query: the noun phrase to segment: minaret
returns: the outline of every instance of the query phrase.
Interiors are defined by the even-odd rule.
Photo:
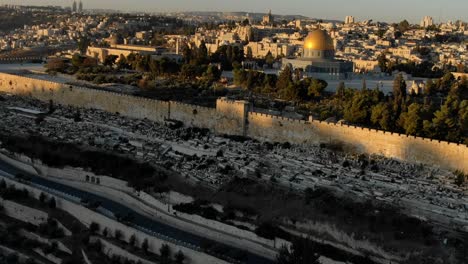
[[[83,11],[83,3],[84,2],[80,1],[78,7],[78,12],[82,13]]]
[[[77,3],[75,0],[72,5],[72,12],[76,12],[77,10]]]

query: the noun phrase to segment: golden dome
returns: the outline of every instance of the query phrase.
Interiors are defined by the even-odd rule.
[[[325,51],[334,50],[334,46],[332,38],[330,37],[326,31],[319,29],[318,29],[309,33],[304,42],[304,49],[307,50],[316,50]]]

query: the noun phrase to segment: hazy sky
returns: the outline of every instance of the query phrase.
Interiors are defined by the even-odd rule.
[[[139,10],[154,11],[231,11],[264,12],[271,8],[274,14],[298,14],[318,18],[343,20],[345,15],[353,15],[359,20],[371,19],[392,22],[399,21],[406,18],[412,22],[419,22],[424,15],[432,16],[437,21],[456,20],[460,19],[468,21],[468,0],[324,0],[320,1],[314,0],[83,0],[85,7],[94,8],[103,8],[135,11]],[[43,4],[64,6],[71,5],[72,0],[0,0],[0,3],[31,4],[39,5]]]

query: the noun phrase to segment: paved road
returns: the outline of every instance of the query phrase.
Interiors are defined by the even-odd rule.
[[[172,238],[189,244],[196,247],[201,247],[202,245],[206,245],[207,241],[211,244],[221,244],[216,242],[208,240],[204,238],[156,221],[140,214],[130,208],[100,196],[86,192],[58,183],[50,181],[46,179],[26,173],[0,160],[0,170],[13,175],[21,173],[30,177],[30,181],[36,185],[42,186],[63,193],[73,196],[79,199],[87,199],[91,201],[97,201],[101,202],[101,207],[105,209],[97,211],[109,211],[114,214],[119,214],[123,216],[130,214],[133,216],[132,225],[145,232],[151,234],[157,233],[160,236]],[[234,259],[239,259],[239,255],[245,256],[239,260],[243,263],[254,264],[271,264],[275,262],[265,258],[249,252],[243,251],[227,245],[221,245],[228,249],[220,253]]]

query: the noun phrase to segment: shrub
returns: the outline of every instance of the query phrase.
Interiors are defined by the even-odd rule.
[[[93,221],[90,225],[90,229],[89,227],[91,233],[95,233],[99,231],[100,229],[100,227],[98,223],[94,222]]]
[[[142,249],[146,254],[148,251],[149,244],[147,239],[145,238],[141,246]]]
[[[122,239],[123,234],[122,233],[120,230],[115,230],[115,234],[114,235],[115,239],[119,240]]]
[[[461,171],[458,170],[454,172],[455,176],[455,182],[454,182],[458,187],[462,186],[467,182],[468,176],[468,175],[466,175]]]
[[[56,201],[54,197],[53,197],[49,200],[48,205],[48,207],[52,209],[55,209],[56,207]]]

